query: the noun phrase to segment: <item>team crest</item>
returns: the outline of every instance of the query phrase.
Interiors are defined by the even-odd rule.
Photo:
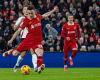
[[[32,30],[34,27],[34,25],[31,25]]]
[[[29,24],[32,24],[32,21],[30,21]]]

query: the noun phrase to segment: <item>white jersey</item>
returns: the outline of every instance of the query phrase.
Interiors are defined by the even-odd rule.
[[[28,33],[28,31],[26,27],[21,31],[20,36],[20,38],[26,38],[26,37]],[[15,24],[18,28],[19,27],[21,23],[22,23],[24,18],[26,17],[23,16],[21,17],[19,17],[16,22]]]
[[[21,31],[20,36],[20,38],[26,38],[26,37],[28,33],[28,29],[26,27]]]

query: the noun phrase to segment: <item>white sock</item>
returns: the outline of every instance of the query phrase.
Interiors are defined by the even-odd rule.
[[[32,56],[32,62],[35,70],[37,67],[37,56],[38,55],[34,54]]]
[[[23,59],[21,56],[18,56],[18,57],[17,61],[16,66],[20,66],[19,65]]]
[[[72,57],[71,56],[68,58],[72,60]]]
[[[67,67],[67,65],[64,65],[64,67]]]

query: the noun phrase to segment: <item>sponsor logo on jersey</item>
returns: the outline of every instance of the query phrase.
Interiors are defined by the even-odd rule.
[[[76,32],[74,31],[68,31],[68,34],[72,34]]]

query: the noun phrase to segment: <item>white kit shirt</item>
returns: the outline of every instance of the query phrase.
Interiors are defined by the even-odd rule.
[[[20,36],[20,38],[26,38],[26,37],[28,33],[28,29],[26,27],[21,31]],[[15,24],[18,28],[19,27],[23,21],[23,19],[26,17],[22,16],[18,18]]]

